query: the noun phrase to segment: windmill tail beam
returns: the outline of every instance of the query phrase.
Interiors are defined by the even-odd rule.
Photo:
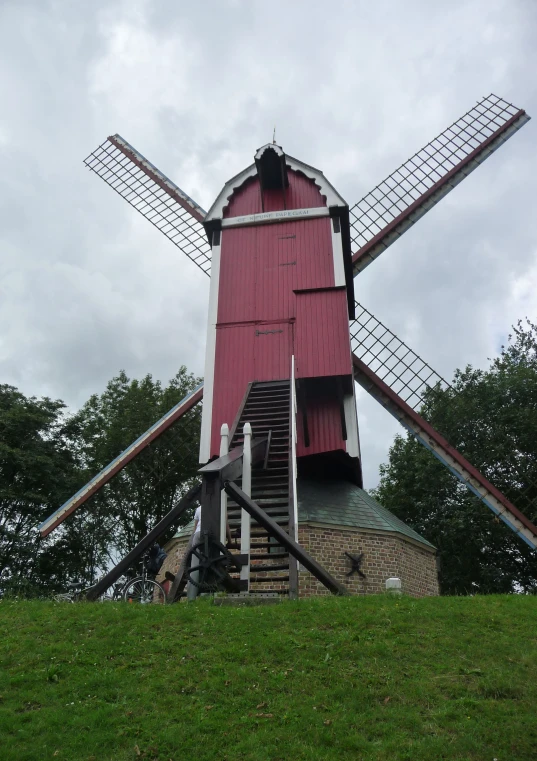
[[[537,527],[522,513],[454,448],[426,421],[405,402],[354,354],[353,361],[356,381],[387,410],[423,445],[430,451],[476,496],[533,549],[537,549]]]
[[[455,129],[449,128],[384,181],[350,211],[356,221],[351,224],[359,242],[370,235],[370,231],[379,230],[359,248],[352,258],[354,277],[362,271],[464,179],[530,120],[525,110],[519,109],[491,134],[459,161],[453,161],[467,149],[471,139],[464,135],[465,140],[459,139]],[[414,189],[422,189],[431,185],[409,205],[400,212],[401,206],[405,206]],[[473,117],[478,130],[482,128],[481,117]],[[456,123],[457,129],[465,129],[462,119]],[[451,169],[444,174],[445,167],[452,165]],[[431,184],[433,177],[440,177],[437,181]],[[377,203],[381,208],[380,213],[375,207]],[[468,128],[474,125],[468,120]],[[449,149],[443,142],[448,141]]]
[[[203,383],[188,394],[167,413],[129,446],[124,451],[42,523],[39,527],[40,534],[44,538],[49,534],[69,516],[104,486],[133,459],[181,418],[187,412],[200,402],[203,396]]]

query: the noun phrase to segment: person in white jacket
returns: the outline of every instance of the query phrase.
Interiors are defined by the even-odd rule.
[[[200,537],[201,519],[201,506],[197,506],[194,517],[194,528],[190,542],[191,547],[195,546],[199,541]],[[195,583],[189,580],[187,587],[187,600],[192,601],[196,599],[199,590]],[[198,565],[198,559],[195,555],[191,555],[190,562],[190,567],[194,567]],[[192,571],[191,576],[195,582],[199,582],[199,571]]]

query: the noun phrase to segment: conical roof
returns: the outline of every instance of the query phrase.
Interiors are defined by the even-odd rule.
[[[297,483],[298,499],[298,519],[300,524],[308,522],[364,529],[369,531],[398,533],[435,550],[432,544],[385,508],[364,490],[350,482],[339,480],[313,480],[299,479]]]

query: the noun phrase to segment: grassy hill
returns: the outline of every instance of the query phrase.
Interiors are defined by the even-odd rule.
[[[537,759],[537,597],[492,596],[471,598],[329,598],[258,608],[215,607],[207,599],[190,605],[139,607],[123,604],[66,604],[6,601],[0,603],[0,761],[116,761],[146,759],[165,761],[281,761],[365,759],[459,759],[511,761]]]

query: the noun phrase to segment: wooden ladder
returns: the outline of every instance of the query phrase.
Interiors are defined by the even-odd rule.
[[[270,435],[270,444],[265,469],[253,468],[252,473],[252,499],[285,530],[289,533],[290,509],[290,380],[269,382],[255,382],[251,385],[230,444],[230,449],[243,445],[243,423],[250,422],[254,439]],[[251,523],[251,546],[250,593],[254,595],[289,595],[290,565],[294,562],[284,548],[278,545],[256,521]],[[229,550],[240,550],[240,528],[241,508],[229,499],[228,504],[228,522],[232,539]]]

